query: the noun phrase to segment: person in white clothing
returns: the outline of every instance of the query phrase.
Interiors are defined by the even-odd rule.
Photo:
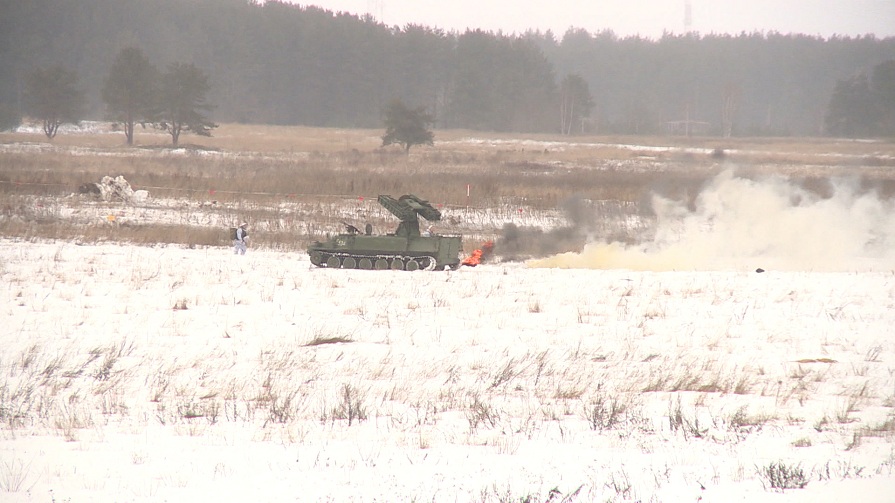
[[[248,238],[247,227],[247,223],[243,221],[236,230],[235,239],[233,240],[234,250],[234,254],[245,255],[247,247],[246,246],[246,239]]]

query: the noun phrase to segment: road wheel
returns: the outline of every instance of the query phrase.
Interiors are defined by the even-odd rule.
[[[419,270],[420,266],[420,265],[417,261],[412,259],[407,262],[406,266],[406,270],[409,271],[414,271]]]
[[[346,257],[342,262],[342,267],[346,269],[352,269],[356,268],[357,264],[356,260],[352,257]]]
[[[394,270],[403,270],[404,268],[404,264],[403,260],[399,258],[394,258],[391,264],[391,269]]]
[[[359,262],[359,268],[364,270],[368,270],[372,269],[373,265],[371,259],[367,258],[362,258]]]
[[[332,256],[327,260],[326,264],[328,268],[337,268],[341,267],[341,262],[339,258],[340,257]]]
[[[381,258],[376,260],[375,265],[375,269],[378,270],[385,270],[389,268],[389,265],[387,260]]]

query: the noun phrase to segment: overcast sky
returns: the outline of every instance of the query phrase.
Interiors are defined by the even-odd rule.
[[[369,13],[384,24],[401,26],[412,23],[462,32],[468,28],[520,33],[529,29],[552,30],[559,38],[570,27],[583,28],[593,33],[609,28],[619,35],[639,34],[654,39],[664,32],[685,33],[685,4],[690,3],[690,28],[703,34],[714,33],[766,32],[799,33],[824,36],[873,34],[881,38],[895,35],[895,0],[688,0],[560,0],[320,0],[312,1],[292,0],[303,5],[316,5],[329,10],[362,14]]]

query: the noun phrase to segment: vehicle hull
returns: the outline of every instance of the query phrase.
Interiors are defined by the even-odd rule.
[[[318,267],[339,268],[412,270],[443,270],[447,267],[455,269],[460,265],[459,254],[462,248],[461,236],[446,235],[407,237],[388,235],[375,236],[356,234],[339,234],[324,242],[315,242],[308,249],[311,262]]]

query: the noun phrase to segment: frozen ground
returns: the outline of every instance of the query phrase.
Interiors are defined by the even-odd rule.
[[[563,501],[895,501],[895,338],[895,276],[891,270],[829,272],[728,270],[679,272],[531,268],[513,262],[437,274],[313,269],[305,256],[254,250],[240,258],[227,250],[24,242],[0,240],[1,326],[0,331],[0,501]],[[802,489],[771,489],[771,472],[777,475]]]
[[[443,273],[312,269],[305,254],[255,249],[238,258],[225,248],[146,247],[0,239],[0,479],[0,502],[224,501],[378,502],[692,502],[895,502],[895,227],[892,202],[846,179],[831,182],[831,193],[822,198],[777,178],[744,180],[726,171],[685,204],[654,197],[655,226],[636,246],[594,241],[581,251],[525,263],[505,262]],[[176,223],[223,228],[245,210],[156,197],[137,205],[85,201],[75,197],[34,199],[35,211],[76,224]],[[511,205],[499,208],[445,208],[470,241],[507,223],[551,229],[568,224],[559,212],[534,213]],[[275,212],[301,221],[316,212],[348,218],[382,211],[369,200],[284,203]],[[594,219],[620,219],[625,213],[600,211]],[[618,223],[639,230],[642,221]]]

